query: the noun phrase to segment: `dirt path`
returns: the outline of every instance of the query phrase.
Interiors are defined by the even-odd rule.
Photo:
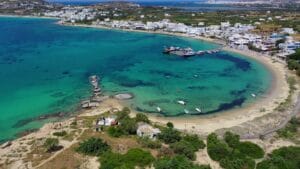
[[[69,141],[61,140],[60,141],[60,145],[64,146],[62,147],[64,148],[60,150],[53,155],[49,158],[45,160],[38,165],[32,168],[38,168],[42,166],[48,162],[49,162],[56,157],[66,149],[70,148],[73,145],[79,142],[78,138],[83,134],[86,129],[87,131],[87,128],[83,128],[79,135],[78,136],[70,142]]]

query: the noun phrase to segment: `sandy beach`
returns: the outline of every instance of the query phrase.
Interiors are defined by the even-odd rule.
[[[271,57],[262,55],[256,52],[251,51],[247,50],[247,51],[235,49],[225,46],[222,50],[229,52],[237,53],[255,60],[259,62],[269,69],[272,75],[272,85],[270,89],[261,98],[257,98],[255,102],[248,105],[230,110],[209,115],[194,116],[186,117],[163,117],[159,115],[148,114],[151,120],[157,122],[162,123],[166,123],[170,121],[174,123],[175,127],[182,130],[187,130],[191,132],[196,133],[200,135],[206,135],[206,134],[222,128],[228,128],[239,125],[270,113],[272,113],[275,108],[288,97],[289,93],[289,86],[286,80],[287,75],[288,71],[287,71],[285,63],[279,61],[271,58]],[[117,29],[117,30],[148,33],[164,34],[174,36],[178,36],[197,39],[219,44],[224,45],[226,43],[220,40],[197,36],[189,36],[185,34],[179,33],[171,33],[160,31],[126,30],[128,29]],[[78,24],[74,25],[66,25],[69,26],[75,26],[92,28],[107,29],[115,29],[102,26],[94,25],[85,25]],[[117,102],[115,104],[123,104]],[[264,109],[264,111],[260,110]]]

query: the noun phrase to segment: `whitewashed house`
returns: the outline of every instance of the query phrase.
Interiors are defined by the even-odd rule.
[[[147,137],[154,140],[157,138],[158,134],[162,133],[161,132],[158,128],[155,128],[150,125],[146,123],[139,123],[138,126],[137,131],[137,135],[140,137]]]

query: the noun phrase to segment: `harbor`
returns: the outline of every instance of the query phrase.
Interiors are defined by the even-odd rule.
[[[178,56],[185,57],[200,56],[206,54],[212,54],[220,52],[220,49],[210,50],[202,50],[196,51],[189,47],[185,48],[171,46],[169,47],[165,47],[163,51],[164,54],[176,55]]]

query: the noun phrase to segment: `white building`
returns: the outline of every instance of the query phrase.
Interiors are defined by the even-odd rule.
[[[137,135],[140,137],[147,137],[151,139],[156,139],[159,133],[160,135],[161,131],[157,128],[155,128],[150,125],[146,123],[140,123],[138,124]]]

